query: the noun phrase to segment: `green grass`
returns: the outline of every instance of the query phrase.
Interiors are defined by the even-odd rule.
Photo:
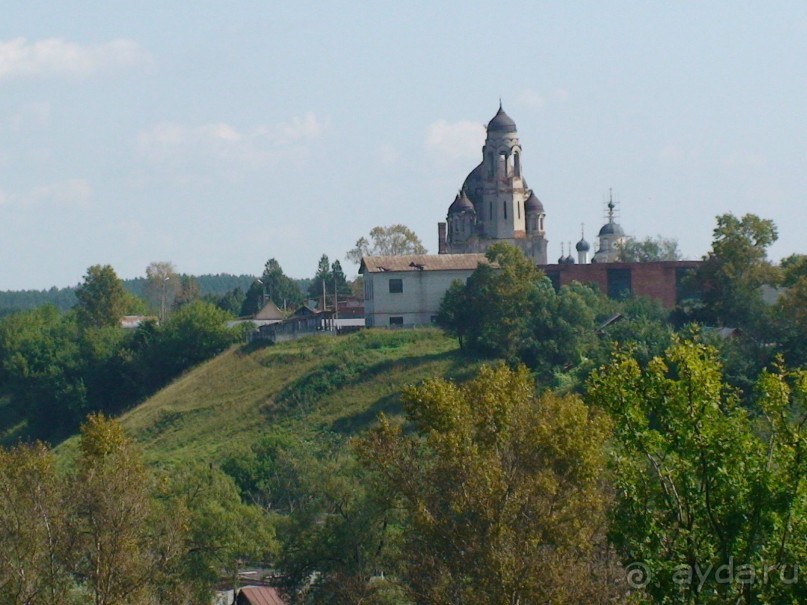
[[[473,373],[477,364],[459,352],[455,341],[435,329],[390,331],[368,330],[342,337],[323,335],[266,347],[236,347],[188,372],[151,398],[121,417],[125,429],[144,449],[147,459],[156,464],[173,465],[195,461],[218,462],[268,433],[282,431],[305,437],[315,437],[317,433],[325,431],[351,435],[375,423],[378,413],[396,414],[401,412],[399,394],[403,387],[434,376],[446,376],[461,380]],[[76,445],[68,443],[64,449],[69,452]]]

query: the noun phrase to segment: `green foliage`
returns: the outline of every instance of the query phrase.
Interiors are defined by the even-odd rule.
[[[241,334],[236,328],[227,328],[228,315],[213,305],[203,301],[196,301],[176,311],[156,333],[156,338],[147,352],[148,373],[155,384],[161,384],[191,367],[223,351],[240,338]]]
[[[119,326],[121,318],[131,309],[132,300],[124,289],[122,281],[118,278],[113,268],[108,265],[94,265],[88,269],[83,282],[76,290],[77,303],[76,307],[78,320],[81,325],[87,327],[96,327]]]
[[[748,213],[739,219],[730,213],[718,216],[711,250],[694,276],[698,291],[702,292],[702,307],[693,314],[692,319],[710,325],[741,327],[759,335],[763,334],[766,311],[762,298],[761,287],[766,284],[776,284],[779,278],[776,270],[767,259],[767,248],[777,240],[777,229],[772,221]]]
[[[759,377],[754,404],[757,419],[741,406],[736,392],[725,385],[715,349],[695,342],[676,342],[663,357],[655,357],[644,369],[628,353],[619,353],[590,380],[589,402],[608,410],[613,419],[616,438],[612,455],[618,498],[612,529],[614,542],[626,563],[641,563],[651,573],[645,592],[653,602],[721,603],[782,602],[804,602],[804,585],[790,585],[784,581],[807,554],[804,526],[807,510],[807,496],[802,485],[806,462],[803,453],[807,376],[802,372],[789,373],[780,367]],[[721,580],[729,566],[743,571],[746,581]],[[750,573],[756,573],[756,581],[747,581]],[[723,565],[723,576],[715,572]]]
[[[664,238],[661,236],[648,237],[643,240],[626,239],[618,247],[618,258],[619,262],[643,262],[670,261],[681,260],[682,256],[678,248],[677,240]]]
[[[279,263],[274,259],[270,259],[266,264],[261,278],[265,286],[268,297],[280,308],[285,309],[294,309],[303,303],[303,290],[297,282],[285,275]]]
[[[266,561],[276,549],[274,528],[260,508],[243,504],[232,478],[217,469],[196,463],[175,473],[161,490],[160,498],[169,503],[167,510],[181,520],[185,530],[181,546],[182,556],[176,579],[192,596],[194,603],[209,603],[211,586],[225,578],[235,579],[240,565],[247,561]]]
[[[468,279],[466,286],[452,285],[438,315],[438,324],[462,339],[470,349],[489,355],[514,360],[528,335],[527,322],[531,296],[540,278],[540,274],[533,264],[518,248],[505,244],[495,244],[489,248],[486,254],[490,264],[481,264]]]
[[[28,446],[22,445],[10,450],[0,449],[0,603],[15,605],[45,603],[52,604],[65,603],[70,582],[67,562],[70,556],[71,545],[67,530],[68,520],[62,495],[63,483],[56,473],[53,456],[41,443]]]
[[[379,494],[374,492],[368,471],[357,463],[353,455],[337,440],[323,434],[315,443],[297,442],[278,450],[274,465],[284,476],[283,500],[293,503],[290,513],[279,526],[283,547],[278,563],[284,571],[284,585],[307,603],[324,604],[383,603],[397,593],[395,582],[384,581],[384,574],[388,574],[396,560],[396,524],[398,515]]]
[[[56,440],[68,435],[76,429],[87,413],[94,411],[119,412],[186,369],[217,354],[242,337],[240,331],[226,328],[226,314],[207,303],[197,302],[182,308],[163,326],[148,323],[132,332],[116,326],[80,326],[75,313],[61,314],[51,306],[12,315],[0,320],[0,393],[10,397],[9,405],[29,422],[23,433],[16,435]]]
[[[358,239],[354,248],[347,252],[346,259],[355,263],[360,263],[363,256],[397,256],[415,254],[428,254],[420,239],[411,229],[401,224],[396,224],[385,227],[377,226],[370,231],[370,242],[364,236]]]
[[[376,492],[397,500],[405,513],[398,577],[413,601],[433,603],[603,603],[614,597],[605,560],[599,558],[604,544],[602,529],[608,500],[602,479],[605,466],[604,444],[611,430],[606,417],[589,409],[576,397],[535,396],[535,387],[524,366],[512,371],[503,366],[484,366],[474,380],[461,386],[438,378],[404,391],[406,412],[415,432],[410,434],[400,425],[383,418],[379,427],[357,442],[359,456],[380,479]]]

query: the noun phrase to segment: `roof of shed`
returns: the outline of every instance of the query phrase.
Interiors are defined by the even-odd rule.
[[[250,605],[285,605],[285,603],[281,598],[276,589],[271,587],[255,586],[247,586],[240,590],[238,602],[242,603],[244,599]]]

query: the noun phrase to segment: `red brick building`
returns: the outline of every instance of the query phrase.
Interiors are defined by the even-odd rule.
[[[539,267],[549,277],[556,289],[575,281],[588,285],[594,285],[603,293],[612,298],[618,298],[628,295],[642,296],[658,300],[666,308],[672,308],[681,300],[692,295],[684,281],[685,276],[700,266],[701,261],[661,261],[660,262],[630,263],[554,264]]]

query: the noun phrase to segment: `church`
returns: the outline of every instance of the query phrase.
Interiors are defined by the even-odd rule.
[[[470,173],[448,208],[446,220],[438,223],[438,255],[387,256],[363,257],[359,271],[364,277],[365,318],[367,327],[421,325],[435,322],[442,297],[454,281],[464,282],[480,263],[487,263],[484,253],[490,245],[503,242],[517,247],[540,268],[556,288],[575,282],[592,285],[610,297],[643,296],[654,299],[671,309],[685,295],[684,277],[701,263],[697,261],[665,261],[638,263],[619,262],[620,246],[627,240],[624,231],[616,221],[614,199],[609,196],[607,221],[598,232],[597,247],[590,259],[591,246],[583,237],[576,243],[577,260],[571,254],[571,243],[555,264],[547,259],[546,212],[543,204],[525,180],[521,160],[522,151],[515,122],[505,112],[500,104],[497,113],[488,123],[481,161]]]
[[[522,173],[521,148],[515,123],[504,111],[500,103],[498,112],[488,123],[485,143],[482,150],[482,161],[467,177],[448,211],[447,220],[438,224],[438,253],[443,254],[483,253],[492,243],[506,242],[519,248],[538,265],[547,264],[547,241],[545,235],[545,211],[542,203],[529,187]]]
[[[498,112],[487,124],[485,141],[482,151],[482,161],[468,175],[448,210],[446,221],[438,223],[438,254],[484,253],[488,246],[501,241],[517,247],[537,265],[549,265],[547,250],[548,242],[545,229],[546,212],[543,204],[527,183],[522,171],[521,155],[522,151],[515,122],[504,110],[500,102]],[[608,204],[608,221],[600,230],[598,248],[589,262],[590,245],[583,237],[576,243],[577,261],[571,255],[571,244],[567,256],[561,255],[558,264],[617,262],[620,246],[625,240],[624,230],[614,219],[615,206],[611,197]]]

